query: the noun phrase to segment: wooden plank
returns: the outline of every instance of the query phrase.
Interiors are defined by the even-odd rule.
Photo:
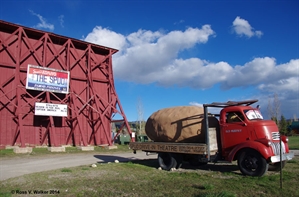
[[[177,153],[196,154],[207,154],[207,146],[206,144],[196,143],[178,143],[158,142],[131,142],[129,145],[132,150],[140,150],[148,152],[168,152]]]

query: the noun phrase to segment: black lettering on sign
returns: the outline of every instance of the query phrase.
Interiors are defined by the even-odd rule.
[[[164,151],[165,147],[164,145],[157,145],[158,147],[159,152],[160,151]]]
[[[190,147],[186,146],[180,146],[179,149],[180,152],[184,152],[189,153],[190,151]]]
[[[195,152],[199,153],[203,151],[203,147],[194,147],[194,152]]]
[[[149,145],[144,145],[144,149],[147,149],[145,150],[149,149]]]

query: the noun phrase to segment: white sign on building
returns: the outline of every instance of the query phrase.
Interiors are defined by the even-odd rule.
[[[66,104],[62,104],[44,103],[40,103],[36,102],[35,105],[35,115],[46,116],[53,116],[66,117],[67,115],[67,106]]]

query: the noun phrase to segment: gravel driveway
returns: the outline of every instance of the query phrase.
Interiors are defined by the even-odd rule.
[[[70,154],[66,155],[62,155],[54,154],[56,155],[34,156],[25,156],[10,158],[1,158],[0,167],[0,181],[19,176],[32,173],[63,168],[72,167],[83,165],[90,165],[94,163],[109,162],[113,162],[117,160],[121,162],[124,161],[136,160],[151,159],[156,159],[157,155],[155,154],[147,156],[145,152],[139,151],[138,150],[137,154],[129,153],[102,154],[88,153]]]

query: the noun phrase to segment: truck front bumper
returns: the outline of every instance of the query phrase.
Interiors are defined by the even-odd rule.
[[[276,163],[281,161],[282,160],[282,161],[286,160],[290,160],[294,157],[294,153],[292,152],[290,153],[286,153],[281,155],[282,159],[280,160],[280,155],[278,155],[270,157],[270,162],[272,163]]]

